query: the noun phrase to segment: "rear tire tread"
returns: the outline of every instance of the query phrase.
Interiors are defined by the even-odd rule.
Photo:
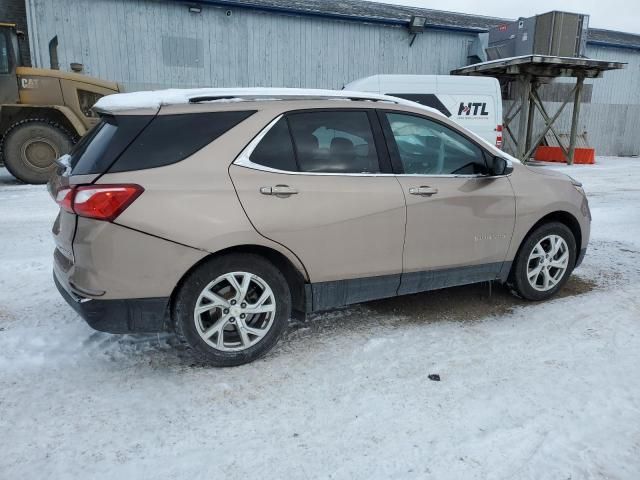
[[[171,320],[176,334],[180,342],[186,345],[187,349],[197,362],[220,367],[238,366],[257,360],[273,349],[286,330],[291,313],[291,297],[288,285],[285,278],[278,268],[261,256],[253,254],[230,254],[220,257],[215,257],[198,266],[191,272],[186,277],[178,288],[171,306]],[[274,293],[277,305],[276,315],[273,325],[262,341],[244,351],[236,352],[224,352],[216,351],[204,343],[196,332],[193,323],[193,296],[211,281],[221,274],[242,269],[258,274],[266,281],[263,276],[273,276],[273,281],[268,283]]]

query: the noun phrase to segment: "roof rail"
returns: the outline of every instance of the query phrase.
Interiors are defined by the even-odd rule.
[[[338,100],[363,101],[398,103],[396,100],[389,98],[382,98],[370,97],[365,95],[361,96],[343,95],[308,95],[304,94],[300,95],[293,94],[287,95],[253,95],[249,94],[245,95],[239,94],[240,95],[222,96],[198,96],[189,98],[189,103],[193,104],[205,102],[226,101],[275,100],[273,101],[298,100],[324,100],[331,99]]]
[[[173,89],[153,91],[146,91],[114,94],[102,97],[93,107],[96,111],[104,112],[110,112],[134,109],[158,109],[163,106],[185,104],[196,104],[206,102],[229,102],[279,100],[342,100],[355,101],[386,102],[396,104],[409,104],[415,107],[417,104],[402,99],[374,93],[342,90],[303,89],[296,88],[200,88],[196,89]]]

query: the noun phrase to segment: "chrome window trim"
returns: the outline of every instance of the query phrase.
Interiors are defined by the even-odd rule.
[[[280,114],[265,127],[243,150],[233,163],[235,165],[252,169],[273,173],[292,175],[327,176],[340,176],[363,177],[391,177],[396,176],[392,173],[343,173],[321,172],[307,172],[291,171],[276,169],[255,163],[250,160],[251,155],[260,142],[266,135],[285,114]]]
[[[232,164],[243,167],[266,172],[290,175],[329,176],[371,177],[410,177],[433,178],[498,178],[503,176],[491,176],[478,174],[472,175],[450,174],[435,175],[425,174],[409,174],[379,173],[342,173],[320,172],[307,172],[291,171],[276,169],[255,163],[250,160],[250,156],[258,145],[266,135],[285,114],[284,113],[279,115],[274,119],[256,135],[252,141],[244,148]]]

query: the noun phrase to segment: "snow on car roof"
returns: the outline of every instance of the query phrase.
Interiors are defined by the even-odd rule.
[[[443,115],[438,110],[413,102],[399,98],[373,93],[342,90],[283,88],[200,88],[198,89],[172,89],[114,94],[103,97],[93,106],[96,110],[106,112],[139,109],[158,109],[163,106],[172,105],[187,104],[195,101],[228,102],[259,100],[322,99],[341,99],[383,101],[424,109],[436,114]]]

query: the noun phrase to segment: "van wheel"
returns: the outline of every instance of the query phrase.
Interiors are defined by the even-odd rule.
[[[56,168],[55,160],[70,151],[73,145],[72,135],[59,125],[44,119],[27,119],[16,123],[10,127],[3,137],[2,151],[5,165],[9,172],[22,182],[33,184],[39,184],[46,183]]]
[[[177,293],[173,306],[172,315],[177,335],[184,340],[203,361],[218,367],[234,366],[252,362],[272,349],[286,329],[291,312],[291,297],[287,282],[281,272],[265,258],[251,254],[231,254],[207,262],[197,267],[185,280]]]
[[[576,261],[576,246],[575,239],[570,229],[564,224],[557,222],[552,222],[539,227],[528,236],[521,247],[516,258],[508,283],[517,295],[528,300],[537,301],[544,300],[554,295],[567,281],[572,271]]]

